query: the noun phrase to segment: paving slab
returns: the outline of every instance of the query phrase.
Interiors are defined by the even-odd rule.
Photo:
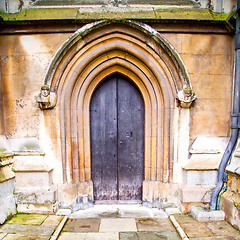
[[[215,221],[213,222],[205,222],[206,226],[217,236],[231,236],[238,237],[240,240],[240,232],[233,228],[230,224],[225,221]]]
[[[238,237],[226,236],[216,236],[214,237],[208,237],[204,238],[206,237],[202,238],[203,237],[199,238],[189,238],[192,240],[239,240],[239,239]]]
[[[136,222],[138,231],[145,232],[154,232],[171,231],[175,231],[175,229],[171,223],[169,219],[157,219],[146,218],[142,219],[136,219]]]
[[[121,218],[117,219],[101,219],[100,229],[99,232],[136,232],[137,230],[136,223],[134,218]]]
[[[200,222],[182,222],[180,223],[179,223],[181,227],[186,234],[189,238],[206,237],[211,237],[215,235],[212,232],[204,223]]]
[[[173,215],[177,222],[181,223],[182,222],[197,222],[195,219],[188,215],[182,214],[173,214]]]
[[[98,232],[101,220],[99,219],[69,219],[63,229],[63,232]]]
[[[5,224],[1,227],[0,231],[3,232],[13,234],[29,235],[38,236],[51,236],[54,231],[55,227],[51,226],[45,226],[31,225],[13,224]]]
[[[123,233],[121,231],[119,238],[121,240],[140,240],[138,239],[145,240],[160,240],[158,239],[167,240],[179,240],[181,239],[177,234],[176,232],[130,232],[132,233],[127,232]]]
[[[0,240],[1,240],[8,234],[6,233],[1,233],[0,231]]]
[[[10,221],[6,222],[9,224],[16,224],[37,225],[41,225],[46,218],[48,217],[47,215],[31,214],[17,214],[17,215],[13,217]]]
[[[73,233],[63,232],[58,239],[59,240],[117,240],[119,239],[118,235],[120,235],[116,232],[100,233]]]
[[[6,240],[47,240],[51,237],[43,236],[30,236],[15,234],[9,234],[3,239]]]
[[[61,221],[63,218],[63,216],[49,215],[44,221],[42,224],[42,226],[58,226],[58,225]]]

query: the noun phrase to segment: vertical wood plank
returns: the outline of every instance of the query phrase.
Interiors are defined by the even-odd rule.
[[[116,78],[104,81],[95,91],[91,101],[90,113],[91,143],[91,148],[92,170],[92,178],[94,185],[94,200],[117,200],[118,196],[117,183],[117,144],[116,146],[117,138],[117,120],[116,85]]]

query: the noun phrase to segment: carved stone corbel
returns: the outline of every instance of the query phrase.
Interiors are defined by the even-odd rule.
[[[182,108],[190,108],[192,104],[192,102],[196,99],[196,95],[195,94],[192,90],[190,86],[186,85],[184,85],[182,90],[178,91],[177,97],[176,98],[178,99],[179,103]]]
[[[57,100],[57,94],[55,92],[51,92],[49,86],[47,85],[43,85],[41,88],[41,90],[38,96],[38,100],[39,106],[42,110],[54,108],[56,104]]]

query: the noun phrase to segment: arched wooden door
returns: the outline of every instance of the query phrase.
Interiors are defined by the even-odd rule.
[[[92,97],[90,109],[91,159],[91,165],[92,177],[94,188],[94,200],[125,200],[129,201],[142,199],[142,184],[144,176],[144,105],[142,97],[137,87],[131,81],[119,74],[115,74],[103,81],[96,89]]]

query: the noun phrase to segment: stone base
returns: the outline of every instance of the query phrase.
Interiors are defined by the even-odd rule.
[[[18,188],[20,187],[15,188],[15,197],[16,195],[17,204],[55,204],[57,200],[57,190],[55,186],[50,186],[52,187],[44,188],[40,187],[28,188]]]
[[[92,206],[93,204],[93,183],[90,179],[89,181],[76,183],[69,183],[63,184],[58,186],[58,199],[60,204],[60,208],[68,208],[72,210],[72,211],[76,211],[81,209],[85,209]]]
[[[16,214],[16,206],[15,199],[13,195],[10,195],[6,197],[2,197],[1,195],[0,202],[0,224],[3,224],[5,221],[7,219],[13,215]]]
[[[225,216],[224,212],[220,210],[211,211],[202,207],[196,206],[198,207],[192,207],[191,209],[191,213],[193,217],[194,218],[198,221],[200,222],[211,221],[220,221],[224,220]]]
[[[55,214],[57,212],[58,208],[58,203],[54,203],[56,204],[17,204],[17,212],[20,213],[29,213],[46,214]]]
[[[179,189],[178,184],[170,183],[164,183],[157,181],[152,181],[144,180],[143,183],[143,206],[152,207],[162,208],[179,206]]]
[[[181,210],[182,212],[187,213],[191,210],[191,207],[196,206],[201,206],[207,208],[209,207],[209,205],[211,197],[212,190],[213,190],[215,186],[209,186],[205,185],[201,186],[197,185],[193,186],[183,185],[180,188],[180,192]]]

